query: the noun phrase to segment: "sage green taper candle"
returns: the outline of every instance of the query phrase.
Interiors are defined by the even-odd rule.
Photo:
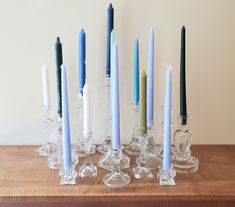
[[[185,27],[183,26],[181,30],[181,45],[180,62],[180,115],[187,115],[187,111],[186,94],[186,83],[185,66],[186,53],[185,48]]]
[[[146,113],[146,93],[147,77],[145,71],[142,71],[140,77],[140,90],[139,107],[139,131],[140,135],[142,135],[146,134],[147,130],[147,126]]]

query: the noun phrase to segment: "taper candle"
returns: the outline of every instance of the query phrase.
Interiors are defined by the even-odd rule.
[[[61,66],[62,84],[62,114],[63,112],[62,119],[62,125],[63,143],[63,166],[64,170],[70,170],[72,166],[71,157],[71,151],[70,132],[69,113],[68,97],[67,82],[66,68],[64,64]]]
[[[50,109],[51,104],[50,95],[49,79],[48,71],[48,69],[45,64],[42,69],[42,73],[43,89],[43,106],[48,112]]]
[[[114,10],[111,3],[110,3],[108,8],[107,11],[107,49],[106,66],[106,76],[110,77],[110,39],[111,31],[113,30],[114,24],[114,14],[113,16]]]
[[[140,78],[140,92],[139,109],[139,134],[142,135],[146,134],[147,130],[146,115],[146,91],[147,77],[145,71],[142,71]]]
[[[88,136],[91,131],[91,126],[90,109],[90,98],[88,82],[87,84],[86,82],[83,88],[83,116],[84,128],[83,133],[84,137]]]
[[[134,43],[134,76],[133,74],[134,80],[134,88],[133,101],[135,106],[138,106],[139,102],[139,46],[138,39],[136,39]]]
[[[119,77],[118,58],[118,50],[116,42],[114,42],[113,47],[113,68],[112,89],[112,149],[120,149],[120,117],[119,98]]]
[[[150,29],[149,38],[149,44],[148,61],[148,68],[147,79],[148,77],[147,86],[147,125],[150,129],[153,125],[153,117],[154,93],[154,29],[152,28]]]
[[[186,94],[186,83],[185,66],[185,60],[186,56],[185,47],[185,27],[183,26],[181,30],[181,46],[180,63],[180,115],[187,115],[187,111]]]
[[[170,66],[167,70],[166,75],[165,92],[164,111],[164,128],[163,147],[163,171],[169,171],[169,170],[171,166],[171,89],[172,85],[171,81],[171,76],[172,70]]]
[[[115,34],[113,29],[111,33],[110,44],[110,109],[109,118],[111,121],[112,117],[112,72],[113,68],[112,70],[113,66],[113,45],[115,41]]]
[[[83,95],[83,88],[85,84],[86,74],[86,35],[83,28],[82,28],[79,34],[79,85],[80,95]]]
[[[61,89],[61,70],[60,68],[63,63],[62,52],[62,45],[60,41],[60,39],[58,36],[55,44],[55,55],[56,63],[57,85],[57,92],[58,108],[58,113],[61,118],[62,115],[62,106]]]

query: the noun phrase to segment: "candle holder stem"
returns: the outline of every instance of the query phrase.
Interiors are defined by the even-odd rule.
[[[110,77],[106,77],[105,84],[105,124],[105,137],[104,142],[97,147],[97,149],[100,153],[104,154],[109,150],[111,149],[111,138],[112,140],[111,131],[111,125],[112,119],[110,111],[111,111],[110,106],[110,87]]]
[[[130,183],[130,176],[127,174],[121,171],[119,164],[122,158],[122,154],[120,150],[112,150],[112,157],[114,165],[112,171],[104,176],[103,180],[104,184],[108,186],[108,187],[115,188],[120,188],[126,186]]]
[[[125,147],[125,150],[128,154],[133,155],[139,155],[140,153],[140,145],[139,140],[137,126],[138,128],[138,106],[135,105],[134,108],[134,125],[133,129],[132,136],[130,143]]]

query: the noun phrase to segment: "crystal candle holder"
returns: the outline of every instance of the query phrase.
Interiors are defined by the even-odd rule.
[[[154,140],[156,133],[156,131],[154,127],[153,126],[150,128],[148,128],[146,136],[146,145],[144,155],[146,161],[146,165],[151,169],[155,169],[159,167],[160,164],[161,166],[162,159],[159,155],[159,153],[158,148],[157,148]],[[140,164],[140,158],[139,156],[136,160],[137,165],[139,162]]]
[[[84,159],[85,159],[84,163],[79,169],[79,176],[82,177],[96,177],[97,175],[97,167],[93,165],[92,161],[91,160],[89,154],[90,156],[91,141],[92,137],[92,133],[90,133],[85,137],[84,137],[86,149],[85,148],[86,155]]]
[[[48,156],[52,154],[58,150],[58,147],[55,135],[55,130],[54,111],[54,106],[48,106],[50,107],[43,106],[44,117],[43,124],[43,136],[47,137],[49,140],[49,141],[36,150],[36,153],[41,156]]]
[[[132,136],[130,143],[125,147],[125,150],[128,154],[133,155],[139,155],[140,153],[140,146],[138,132],[137,128],[138,126],[138,106],[134,105],[134,125],[133,129]]]
[[[137,166],[134,168],[133,169],[134,174],[136,179],[141,179],[139,178],[145,177],[152,178],[153,176],[151,170],[147,164],[146,156],[146,149],[148,142],[147,134],[143,135],[139,135],[138,140],[139,138],[140,150],[140,155],[138,163],[137,161]]]
[[[112,171],[104,176],[103,180],[104,184],[108,186],[108,187],[115,188],[120,188],[126,186],[130,183],[130,179],[131,180],[129,175],[121,171],[120,166],[119,164],[122,158],[122,154],[121,150],[112,150],[111,155],[111,156],[113,160],[114,165]]]
[[[55,170],[60,169],[63,164],[63,158],[62,141],[62,118],[58,115],[56,120],[55,129],[55,134],[57,142],[58,148],[58,150],[53,153],[49,155],[48,160],[48,167]],[[72,161],[72,166],[76,166],[77,165],[79,160],[78,159],[78,154],[77,150],[73,147],[71,147]]]
[[[160,157],[162,158],[163,156],[163,145],[161,144],[157,146],[157,150]],[[174,156],[175,148],[173,144],[171,147],[171,160],[174,160]],[[162,136],[163,138],[164,130],[164,122],[162,119],[161,126],[162,132]],[[164,106],[165,105],[161,106],[161,108],[163,116],[164,118]],[[171,128],[172,126],[172,121],[171,123]]]
[[[177,172],[182,173],[192,173],[197,171],[198,170],[199,160],[191,155],[191,149],[190,151],[192,136],[191,132],[188,128],[189,120],[189,116],[187,115],[178,115],[178,123],[179,127],[175,132],[174,137],[175,149],[174,160],[172,161],[173,165],[173,166]]]
[[[85,148],[86,150],[85,143],[83,135],[83,105],[82,96],[79,92],[78,111],[79,109],[79,131],[78,140],[78,144],[73,146],[73,150],[77,151],[79,157],[85,157],[86,155],[87,154]],[[93,143],[90,148],[90,153],[88,154],[95,154],[96,150],[96,147]]]
[[[74,168],[73,166],[71,169],[67,170],[61,169],[59,175],[61,176],[60,185],[75,185],[76,181],[77,173]]]
[[[98,162],[98,167],[108,170],[113,170],[115,164],[112,156],[113,156],[112,152],[114,151],[110,149],[105,153],[105,154],[101,156]],[[120,150],[120,157],[119,166],[121,169],[125,169],[130,167],[130,158],[127,156],[122,152],[122,147]]]
[[[174,178],[176,176],[176,172],[174,168],[173,169],[172,164],[169,170],[163,170],[162,166],[159,167],[159,171],[157,175],[158,176],[160,185],[175,185],[175,181]]]
[[[110,108],[110,78],[111,77],[107,76],[105,82],[105,115],[105,137],[104,142],[97,147],[97,149],[100,153],[104,154],[108,152],[111,148],[111,125]]]

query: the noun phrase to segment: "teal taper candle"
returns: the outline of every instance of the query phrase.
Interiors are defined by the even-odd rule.
[[[58,36],[55,44],[55,58],[56,66],[57,88],[57,92],[58,108],[58,113],[61,118],[62,116],[62,105],[61,88],[61,70],[60,68],[63,63],[62,52],[62,45],[60,41],[60,39]]]
[[[180,115],[187,115],[187,111],[186,94],[186,83],[185,66],[185,60],[186,56],[185,47],[185,27],[183,26],[181,30],[181,45],[180,62]],[[182,124],[186,124],[186,120],[185,122],[184,120]]]

